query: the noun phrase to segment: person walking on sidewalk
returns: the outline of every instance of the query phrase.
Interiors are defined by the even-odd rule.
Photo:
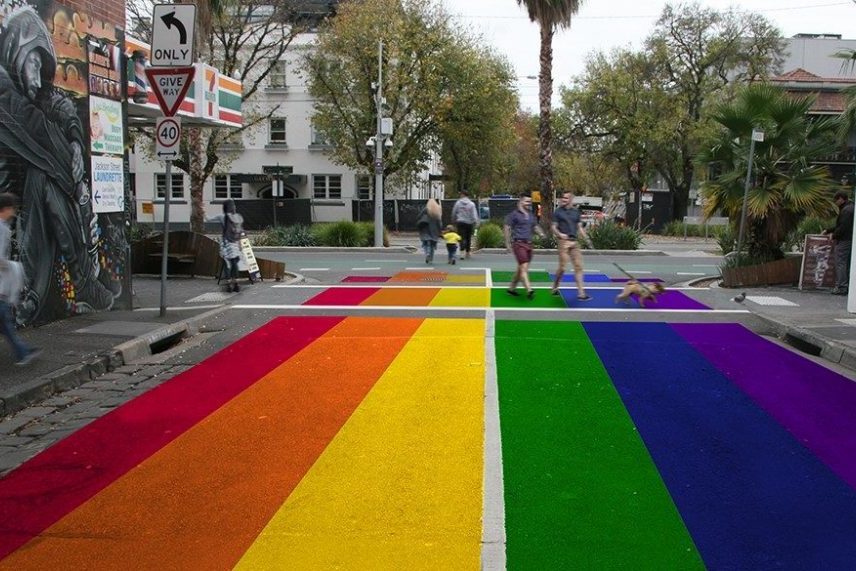
[[[558,254],[559,260],[552,291],[552,295],[560,295],[559,288],[566,265],[571,262],[573,266],[577,288],[577,299],[581,301],[588,301],[592,299],[585,291],[583,265],[581,245],[577,237],[582,237],[587,242],[591,242],[580,223],[581,217],[580,211],[573,206],[573,192],[566,191],[561,193],[560,206],[553,214],[552,230],[558,241]]]
[[[448,263],[454,265],[456,262],[458,245],[462,238],[459,234],[455,232],[455,227],[449,224],[445,229],[443,236],[443,238],[446,244],[448,255]]]
[[[513,251],[517,264],[517,270],[507,290],[508,295],[515,296],[521,295],[516,291],[518,282],[522,282],[527,291],[527,297],[530,299],[534,298],[534,290],[531,286],[528,273],[533,254],[532,238],[533,232],[538,233],[542,238],[545,234],[538,224],[535,217],[531,211],[531,197],[523,194],[518,200],[517,208],[505,218],[504,232],[506,247],[506,251]]]
[[[432,263],[436,246],[442,231],[442,225],[441,221],[442,211],[440,204],[434,199],[428,199],[425,206],[420,212],[417,218],[417,227],[425,257],[426,264]]]
[[[8,339],[15,354],[17,365],[27,365],[40,354],[40,350],[28,346],[17,334],[12,309],[19,301],[20,294],[24,285],[24,278],[23,269],[20,263],[10,260],[11,240],[11,230],[8,222],[16,215],[17,207],[17,197],[10,193],[0,193],[0,333]]]
[[[222,230],[220,254],[227,265],[226,269],[229,280],[226,290],[230,292],[239,292],[237,281],[239,270],[238,266],[241,255],[240,241],[243,236],[243,217],[236,212],[236,206],[234,200],[228,198],[223,204],[223,214],[214,218],[220,222]]]
[[[478,210],[474,202],[469,198],[469,194],[467,190],[460,191],[460,197],[455,203],[452,210],[452,218],[456,225],[461,238],[461,251],[466,259],[470,259],[471,244],[474,231],[479,221],[479,217]]]
[[[835,245],[835,273],[836,279],[835,286],[831,292],[834,295],[847,295],[849,286],[850,266],[854,217],[854,203],[850,200],[847,192],[839,191],[834,194],[834,202],[839,208],[839,213],[834,227],[823,231],[824,234],[829,234]]]

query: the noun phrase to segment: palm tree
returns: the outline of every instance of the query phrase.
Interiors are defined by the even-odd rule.
[[[720,105],[712,116],[721,128],[703,147],[698,159],[700,165],[711,167],[714,174],[701,188],[705,201],[705,216],[709,217],[720,211],[728,215],[734,224],[740,219],[748,161],[750,139],[753,128],[764,131],[764,141],[756,143],[747,213],[747,241],[749,258],[759,262],[784,257],[780,246],[788,234],[805,215],[824,218],[833,214],[832,192],[839,188],[829,175],[828,169],[815,163],[837,151],[837,118],[812,118],[807,115],[814,97],[794,98],[779,88],[766,84],[754,84],[743,89],[732,102]]]
[[[531,21],[537,22],[540,28],[540,53],[539,96],[540,118],[539,126],[540,166],[540,178],[542,213],[542,222],[546,225],[551,224],[554,201],[552,155],[551,105],[553,87],[552,70],[552,39],[557,28],[569,28],[573,15],[576,15],[583,0],[517,0],[518,6],[526,6]]]

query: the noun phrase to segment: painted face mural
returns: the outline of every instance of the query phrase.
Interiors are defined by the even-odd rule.
[[[72,314],[110,309],[121,294],[127,247],[124,235],[124,182],[121,101],[102,101],[102,108],[113,110],[113,127],[119,130],[118,144],[99,146],[100,156],[91,153],[90,99],[86,92],[86,81],[73,81],[89,64],[85,47],[86,35],[99,31],[90,18],[82,17],[59,5],[52,5],[47,15],[53,31],[45,23],[45,18],[27,5],[8,10],[0,25],[0,191],[19,194],[22,206],[15,231],[17,255],[24,267],[27,285],[17,314],[20,324],[41,323]],[[114,197],[109,208],[98,203],[101,191]],[[75,22],[88,22],[87,30],[74,30]],[[117,36],[113,28],[108,35]]]

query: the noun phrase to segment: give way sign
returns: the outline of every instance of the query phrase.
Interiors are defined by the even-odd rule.
[[[195,67],[187,67],[185,68],[147,68],[145,71],[151,87],[165,116],[170,117],[174,116],[178,110],[187,93],[195,75]]]
[[[179,143],[181,135],[180,117],[161,117],[157,119],[156,130],[156,156],[159,160],[170,161],[174,160],[178,157],[179,151]]]

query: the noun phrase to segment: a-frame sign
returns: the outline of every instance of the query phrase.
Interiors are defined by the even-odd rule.
[[[183,67],[181,68],[147,68],[146,73],[149,83],[157,99],[164,116],[171,117],[176,114],[192,83],[195,73],[195,67]]]

